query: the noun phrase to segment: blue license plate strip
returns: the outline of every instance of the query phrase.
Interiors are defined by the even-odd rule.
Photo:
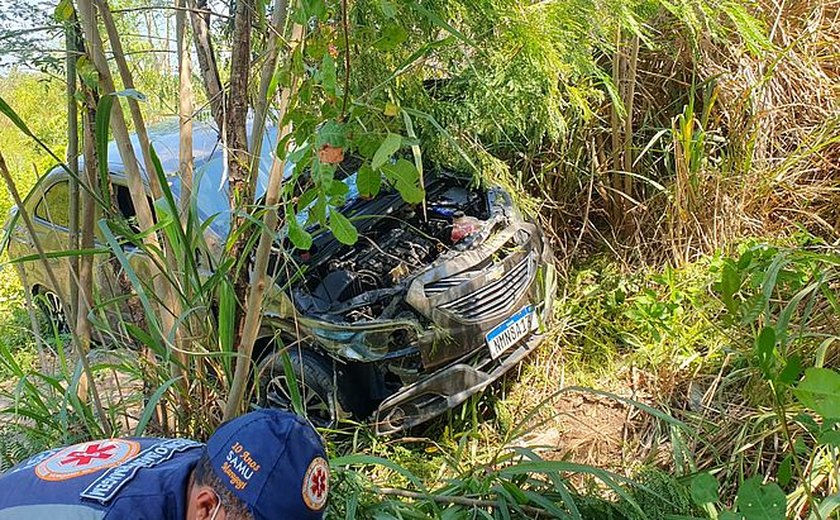
[[[515,314],[494,328],[485,335],[486,342],[490,350],[491,357],[496,358],[509,348],[520,340],[535,328],[536,323],[533,306],[529,305],[520,310]]]

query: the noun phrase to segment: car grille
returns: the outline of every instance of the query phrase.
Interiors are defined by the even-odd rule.
[[[509,311],[516,303],[527,288],[531,277],[531,272],[529,268],[531,263],[530,256],[527,256],[507,272],[499,279],[481,287],[475,291],[449,302],[443,304],[439,307],[464,321],[478,321],[496,317]]]
[[[424,290],[427,297],[433,296],[444,292],[450,289],[458,286],[472,279],[476,274],[473,272],[467,272],[450,276],[425,285]]]

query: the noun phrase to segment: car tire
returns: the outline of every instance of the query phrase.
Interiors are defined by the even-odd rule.
[[[315,426],[325,428],[333,428],[342,420],[351,417],[348,395],[337,381],[336,373],[332,361],[316,353],[300,349],[286,350],[299,390],[303,407],[306,415]],[[268,356],[259,367],[260,393],[259,404],[264,407],[294,411],[289,384],[284,367],[283,352],[277,352]]]
[[[49,321],[59,333],[66,333],[70,332],[70,328],[64,308],[63,304],[56,293],[48,289],[42,287],[38,287],[32,291],[38,306],[44,313]]]

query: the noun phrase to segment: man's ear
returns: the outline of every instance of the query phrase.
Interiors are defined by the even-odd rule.
[[[209,520],[217,507],[219,499],[215,491],[208,486],[200,485],[202,486],[194,486],[190,494],[191,508],[195,513],[189,520]]]

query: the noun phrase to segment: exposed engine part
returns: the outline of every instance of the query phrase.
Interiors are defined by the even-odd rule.
[[[359,227],[359,237],[356,245],[336,247],[326,243],[298,256],[301,263],[307,265],[306,279],[295,288],[294,294],[297,305],[304,313],[315,314],[335,322],[354,322],[362,320],[386,319],[407,308],[403,300],[405,285],[412,277],[464,239],[481,231],[488,219],[492,218],[487,192],[481,189],[468,189],[451,179],[444,179],[427,188],[427,199],[425,207],[408,205],[397,197],[380,205],[377,214],[366,215]]]

